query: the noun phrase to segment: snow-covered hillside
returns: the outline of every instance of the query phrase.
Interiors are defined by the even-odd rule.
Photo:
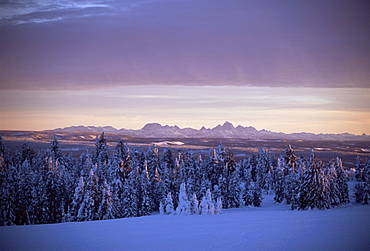
[[[261,208],[246,207],[223,210],[222,215],[194,215],[182,216],[154,215],[135,218],[88,222],[62,223],[58,224],[0,227],[0,250],[370,250],[370,205],[350,205],[328,210],[291,211],[287,205],[274,204],[271,196],[266,196]]]

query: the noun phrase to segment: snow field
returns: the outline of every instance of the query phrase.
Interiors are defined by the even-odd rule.
[[[328,210],[290,211],[288,205],[273,204],[272,196],[266,196],[261,208],[246,207],[223,210],[221,215],[154,215],[135,218],[126,218],[113,220],[86,222],[74,222],[45,225],[37,225],[2,227],[0,229],[1,250],[351,250],[370,250],[370,205],[350,205]]]

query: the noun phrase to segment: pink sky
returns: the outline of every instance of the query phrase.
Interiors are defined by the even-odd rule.
[[[110,125],[120,128],[139,128],[148,122],[194,127],[207,126],[211,127],[228,120],[235,124],[250,125],[275,131],[292,132],[335,132],[370,133],[370,91],[370,32],[368,28],[370,3],[366,1],[240,1],[236,0],[128,1],[99,1],[90,0],[77,2],[53,1],[21,1],[0,4],[0,108],[1,114],[0,129],[40,130],[73,125]]]

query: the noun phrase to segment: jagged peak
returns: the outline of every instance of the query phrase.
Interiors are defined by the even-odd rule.
[[[223,126],[222,127],[226,129],[231,130],[235,128],[232,123],[231,123],[227,121],[223,124]]]
[[[262,139],[303,139],[308,140],[313,139],[315,140],[320,139],[327,140],[325,139],[356,140],[363,140],[370,141],[370,136],[365,134],[359,135],[355,135],[347,133],[337,134],[324,134],[302,133],[293,133],[289,134],[273,132],[268,130],[258,130],[251,126],[244,127],[239,125],[235,128],[233,124],[227,121],[220,125],[220,124],[213,128],[207,128],[203,126],[199,130],[191,128],[180,129],[177,125],[171,126],[163,126],[158,123],[148,123],[143,128],[138,130],[128,129],[122,129],[118,130],[111,126],[107,126],[103,127],[99,126],[74,126],[49,130],[47,131],[56,131],[83,132],[100,133],[104,132],[109,133],[119,133],[135,137],[191,137],[230,138]]]

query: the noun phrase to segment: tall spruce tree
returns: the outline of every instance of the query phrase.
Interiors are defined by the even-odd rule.
[[[370,158],[368,158],[363,169],[361,173],[360,180],[355,186],[355,195],[356,201],[357,203],[368,204],[370,203]]]
[[[298,209],[303,210],[316,208],[319,209],[326,209],[330,208],[330,204],[327,193],[328,193],[327,181],[324,177],[324,171],[323,173],[324,168],[322,162],[318,160],[318,162],[314,160],[309,166],[303,175],[302,179],[302,183],[299,189],[299,195],[297,199],[296,207],[291,209]]]
[[[165,211],[165,214],[170,215],[175,215],[176,211],[174,209],[173,201],[172,196],[170,191],[167,195],[167,196],[164,200],[163,206]]]
[[[113,213],[113,206],[112,195],[110,187],[106,180],[104,182],[102,193],[102,200],[98,210],[99,219],[104,220],[112,219],[114,218]]]
[[[177,215],[188,215],[191,213],[190,210],[190,204],[187,193],[186,188],[186,187],[185,183],[182,183],[180,187],[179,197],[179,201],[178,206],[176,210]]]
[[[200,205],[200,214],[205,215],[211,215],[215,214],[215,206],[213,201],[212,196],[210,189],[208,189],[202,199]]]

